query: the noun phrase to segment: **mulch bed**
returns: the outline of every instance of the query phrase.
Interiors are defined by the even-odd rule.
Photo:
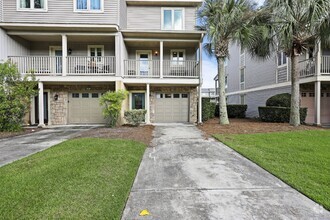
[[[37,132],[42,130],[42,128],[25,128],[21,131],[17,132],[0,132],[0,139],[12,137],[22,135],[33,133]]]
[[[76,138],[89,137],[103,138],[118,139],[127,139],[136,141],[144,143],[149,146],[152,139],[153,135],[154,126],[150,125],[144,125],[137,127],[125,126],[121,126],[113,128],[100,128],[92,129],[88,131],[82,133],[76,136]]]
[[[318,127],[312,126],[302,125],[298,127],[294,127],[286,123],[272,123],[262,122],[258,120],[254,119],[230,119],[230,125],[219,125],[219,118],[213,118],[197,127],[202,130],[206,135],[210,136],[214,134],[249,134],[258,133],[281,132],[291,131],[304,130],[310,130],[323,129]]]

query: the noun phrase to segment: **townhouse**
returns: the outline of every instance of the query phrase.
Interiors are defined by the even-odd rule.
[[[283,52],[274,52],[270,59],[265,60],[253,58],[245,51],[241,49],[239,45],[233,44],[230,47],[230,59],[226,62],[227,88],[227,100],[229,104],[248,104],[247,117],[258,117],[258,106],[265,106],[266,100],[271,96],[282,93],[291,93],[291,68],[290,61]],[[311,51],[307,51],[299,57],[300,91],[301,107],[308,107],[306,123],[318,125],[330,125],[330,50],[319,44],[316,47],[311,49]]]
[[[195,123],[201,120],[199,108],[200,108],[202,66],[201,49],[202,32],[195,29],[197,9],[201,4],[203,0],[64,0],[0,0],[0,60],[4,61],[9,60],[16,64],[21,74],[34,73],[38,79],[39,95],[33,99],[30,116],[30,124],[47,125],[81,124],[90,123],[105,123],[99,103],[99,98],[104,92],[125,89],[129,92],[129,97],[123,102],[122,117],[125,110],[134,109],[147,109],[146,123],[169,122],[186,122]]]

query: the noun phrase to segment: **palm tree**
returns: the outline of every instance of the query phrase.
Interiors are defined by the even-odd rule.
[[[262,52],[262,56],[269,55],[269,53],[275,49],[278,51],[282,51],[290,58],[291,64],[291,101],[290,124],[294,126],[300,126],[300,116],[299,112],[300,106],[300,95],[298,61],[300,55],[321,42],[325,45],[329,45],[329,39],[330,25],[329,21],[330,15],[330,0],[267,0],[263,8],[259,12],[259,17],[255,21],[258,23],[259,27],[265,27],[264,32],[269,34],[260,35],[263,39],[258,41],[258,42],[250,52],[257,55]]]
[[[253,15],[253,10],[254,4],[247,0],[205,0],[204,3],[199,11],[200,24],[197,29],[206,31],[206,35],[208,43],[204,44],[204,48],[208,53],[208,54],[216,57],[218,68],[219,92],[219,102],[220,124],[224,125],[229,123],[226,104],[225,85],[225,76],[224,65],[225,59],[229,57],[229,44],[237,42],[241,43],[247,41],[254,31],[248,25]]]

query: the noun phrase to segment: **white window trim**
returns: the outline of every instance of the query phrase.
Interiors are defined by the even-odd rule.
[[[280,52],[279,50],[276,54],[276,63],[278,68],[284,67],[287,66],[288,62],[288,58],[286,55],[286,62],[287,63],[283,64],[282,65],[283,59],[282,55],[285,55],[283,51]],[[278,60],[279,57],[278,56],[279,53],[281,53],[281,65],[279,65]]]
[[[169,7],[162,7],[161,10],[161,30],[168,31],[178,31],[185,30],[185,8]],[[175,30],[174,27],[174,10],[182,10],[182,29],[180,30]],[[172,25],[171,29],[165,29],[164,26],[164,10],[172,10]]]
[[[104,49],[104,45],[88,45],[87,54],[88,57],[91,57],[90,52],[91,52],[91,48],[101,48],[102,50],[102,56],[100,57],[104,57],[105,55],[104,56],[105,52]]]
[[[186,57],[186,50],[184,49],[174,49],[170,50],[171,55],[170,53],[171,66],[183,66],[185,65]],[[179,52],[177,53],[182,52],[183,52],[183,59],[182,63],[183,61],[182,65],[178,64],[174,64],[176,63],[173,61],[173,52]],[[177,61],[178,63],[181,61]]]
[[[101,9],[99,10],[91,10],[90,7],[90,0],[87,0],[87,9],[85,10],[81,9],[77,9],[77,0],[73,0],[73,12],[78,13],[104,13],[104,0],[101,0]]]
[[[136,50],[136,58],[137,62],[140,58],[139,59],[139,54],[144,53],[148,54],[149,58],[149,60],[152,60],[152,50]]]
[[[139,93],[143,94],[141,93],[145,94],[145,95],[146,96],[146,95],[146,91],[144,90],[131,90],[133,91],[129,91],[129,109],[132,110],[133,110],[132,107],[132,97],[133,93]],[[145,111],[147,107],[146,104],[147,103],[145,103]],[[146,98],[146,97],[145,97],[145,102],[146,102]]]
[[[244,90],[245,88],[246,74],[246,69],[244,68],[240,68],[239,77],[239,89],[242,90]],[[244,80],[245,81],[241,82],[241,73],[242,69],[244,72],[243,71],[244,78]],[[243,89],[242,89],[242,85],[243,85]]]
[[[17,8],[16,6],[17,11],[38,12],[48,12],[48,0],[43,0],[45,1],[44,4],[44,8],[40,9],[38,8],[34,8],[34,0],[30,0],[30,2],[31,8],[20,8],[20,0],[17,0],[16,3]]]

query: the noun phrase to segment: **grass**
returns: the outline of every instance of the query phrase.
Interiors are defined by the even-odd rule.
[[[218,135],[213,135],[217,139],[265,169],[296,189],[325,207],[326,209],[330,210],[330,130],[310,130],[308,131],[301,131],[277,133],[248,134]]]
[[[134,141],[87,138],[70,140],[62,143],[49,149],[0,168],[0,219],[116,219],[120,219],[124,207],[145,149],[145,145]]]

